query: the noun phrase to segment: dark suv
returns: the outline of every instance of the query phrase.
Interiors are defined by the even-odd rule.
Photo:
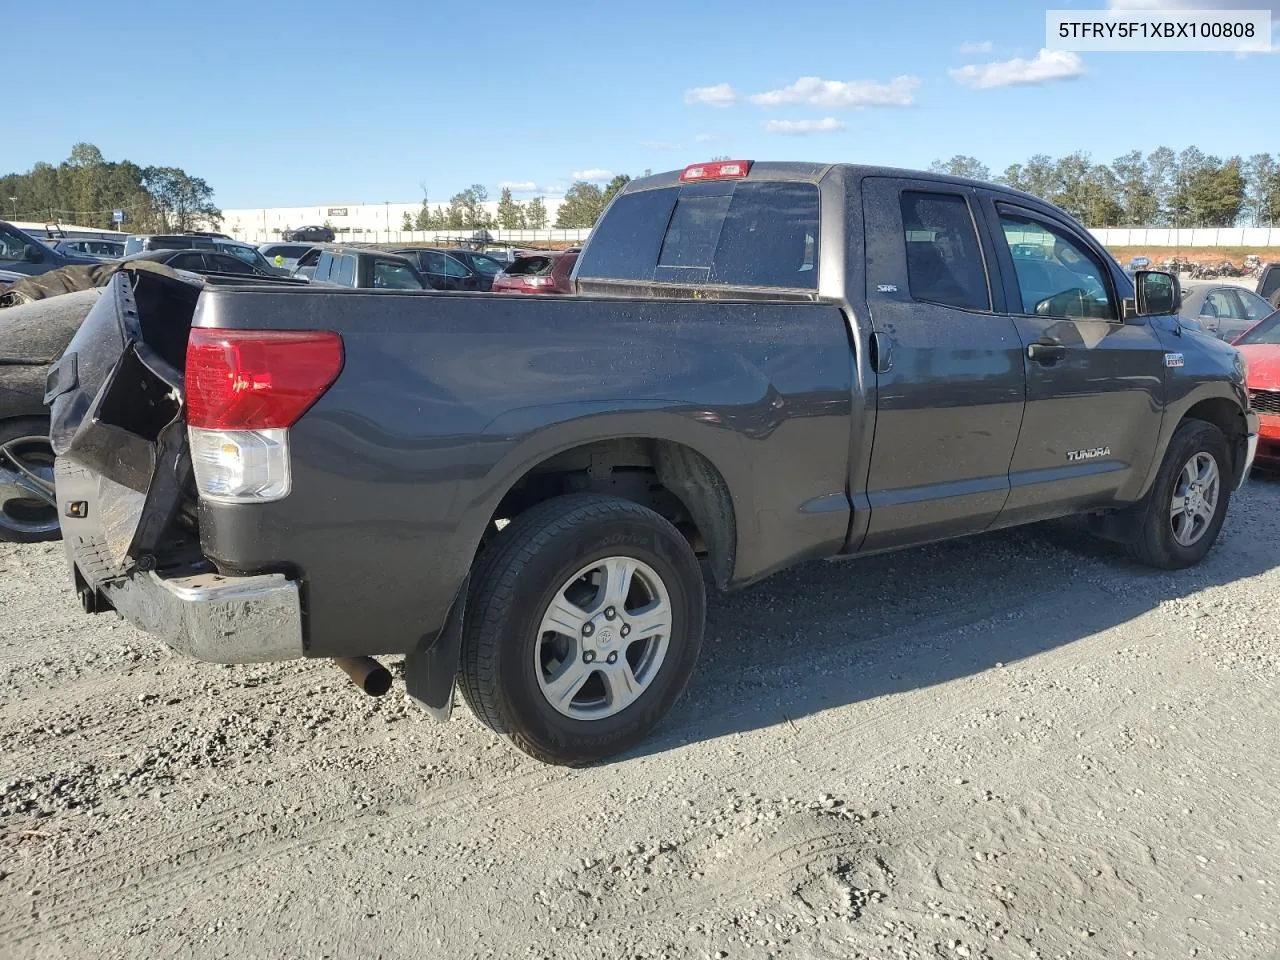
[[[164,235],[133,235],[128,237],[125,243],[124,255],[128,256],[145,251],[190,249],[213,250],[234,255],[258,271],[268,275],[288,276],[288,271],[275,267],[266,260],[259,249],[254,245],[221,236],[203,233]]]
[[[33,276],[71,265],[90,265],[102,263],[98,258],[79,254],[65,253],[55,250],[7,222],[0,221],[0,272]]]
[[[280,236],[281,240],[285,242],[334,242],[335,234],[332,228],[325,226],[319,226],[311,225],[283,231]]]

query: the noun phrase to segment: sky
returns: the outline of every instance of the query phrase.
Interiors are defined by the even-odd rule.
[[[471,183],[483,183],[494,198],[505,183],[522,199],[561,192],[575,180],[678,168],[713,156],[878,163],[917,168],[956,154],[974,155],[996,172],[1039,151],[1055,156],[1082,149],[1103,162],[1130,150],[1194,146],[1219,157],[1277,151],[1273,93],[1280,88],[1280,54],[1085,52],[1045,51],[1045,6],[1018,0],[964,4],[937,0],[806,0],[789,4],[748,0],[598,5],[547,0],[526,4],[457,5],[420,0],[180,3],[59,1],[57,31],[52,33],[47,5],[0,0],[0,28],[8,87],[0,136],[0,174],[64,159],[78,140],[95,143],[109,160],[178,166],[209,181],[222,208],[393,202],[442,201]],[[1051,0],[1053,8],[1269,6],[1256,0]]]

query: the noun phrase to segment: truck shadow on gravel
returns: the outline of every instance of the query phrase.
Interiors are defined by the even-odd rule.
[[[699,663],[685,695],[656,734],[628,756],[660,753],[683,744],[789,723],[803,737],[805,716],[835,707],[940,684],[1025,659],[1130,621],[1170,601],[1266,572],[1280,564],[1280,482],[1260,476],[1238,494],[1217,545],[1201,566],[1177,573],[1152,570],[1130,561],[1119,549],[1065,525],[1047,524],[858,560],[802,565],[732,595],[709,591],[707,629]]]

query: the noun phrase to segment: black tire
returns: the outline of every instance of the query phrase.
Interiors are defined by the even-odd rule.
[[[465,699],[478,718],[523,751],[544,762],[574,767],[618,754],[646,738],[669,711],[688,683],[698,656],[704,628],[705,594],[701,570],[691,546],[670,522],[644,506],[622,499],[592,494],[573,494],[546,501],[521,514],[487,545],[473,573],[462,643],[461,684]],[[541,621],[551,602],[579,569],[612,556],[639,560],[657,574],[671,601],[671,628],[664,654],[642,694],[618,712],[599,719],[577,719],[559,712],[541,691],[537,661]]]
[[[1183,569],[1199,563],[1210,551],[1224,522],[1232,490],[1232,462],[1226,438],[1218,427],[1203,421],[1191,419],[1180,424],[1174,433],[1151,491],[1139,507],[1137,535],[1127,546],[1133,558],[1149,566],[1169,570]],[[1185,466],[1198,454],[1207,454],[1215,460],[1219,477],[1217,502],[1211,518],[1201,535],[1189,546],[1176,541],[1171,515],[1175,487]]]
[[[13,503],[0,502],[0,541],[22,543],[44,542],[59,539],[61,535],[56,507],[40,507],[32,498],[23,498]],[[33,417],[22,417],[0,422],[0,444],[24,437],[48,437],[50,426],[47,418]],[[40,449],[25,451],[33,454],[33,463],[46,464],[52,469],[53,455],[51,447],[46,450]]]

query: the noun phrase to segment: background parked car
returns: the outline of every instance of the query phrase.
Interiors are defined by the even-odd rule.
[[[313,248],[315,244],[303,243],[273,243],[260,244],[258,248],[265,259],[274,266],[292,274],[296,268],[301,257]]]
[[[118,259],[124,255],[124,242],[115,240],[91,238],[87,239],[63,239],[53,245],[53,250],[66,255],[87,256],[102,259]]]
[[[213,250],[234,255],[256,270],[279,276],[288,276],[290,271],[273,266],[267,261],[257,247],[248,243],[205,233],[188,233],[184,234],[149,235],[136,235],[128,237],[125,243],[125,256],[144,251],[183,249]]]
[[[484,291],[491,289],[494,277],[502,270],[502,264],[484,255],[470,251],[415,247],[397,249],[395,252],[409,259],[431,288],[439,290]]]
[[[175,269],[204,274],[212,273],[278,277],[280,272],[267,266],[259,267],[249,263],[234,254],[211,249],[162,249],[132,254],[123,258],[125,262],[144,260],[162,263]]]
[[[1238,284],[1190,282],[1182,286],[1182,306],[1179,312],[1182,318],[1196,321],[1205,332],[1230,342],[1272,312],[1272,308],[1262,297]]]
[[[570,275],[578,257],[577,253],[553,253],[549,252],[520,258],[494,279],[492,287],[493,292],[535,294],[571,294]]]
[[[1275,309],[1280,309],[1280,263],[1269,263],[1261,268],[1255,292],[1270,303]]]
[[[370,289],[421,290],[430,288],[428,284],[418,273],[412,260],[396,253],[367,248],[329,247],[321,250],[311,279],[315,284]]]
[[[331,227],[310,225],[300,227],[295,229],[282,231],[280,240],[287,242],[305,241],[310,242],[334,242],[335,234]]]
[[[1259,465],[1272,470],[1280,469],[1280,309],[1267,316],[1235,340],[1234,344],[1246,360],[1248,369],[1246,382],[1252,407],[1259,415],[1259,440],[1256,458]]]
[[[7,222],[0,220],[0,270],[23,275],[37,275],[66,266],[77,264],[95,264],[101,262],[99,259],[76,253],[61,253]]]

